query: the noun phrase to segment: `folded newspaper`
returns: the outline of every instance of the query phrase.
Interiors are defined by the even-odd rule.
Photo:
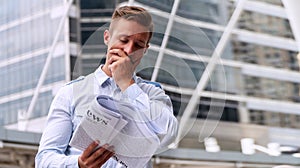
[[[91,103],[75,132],[70,142],[71,146],[84,151],[95,139],[100,141],[100,146],[106,144],[113,145],[116,154],[113,158],[118,162],[120,166],[130,168],[143,167],[149,161],[156,150],[158,148],[159,142],[158,136],[150,130],[147,126],[149,122],[142,112],[138,111],[129,103],[119,101],[104,95],[102,95],[95,98]]]

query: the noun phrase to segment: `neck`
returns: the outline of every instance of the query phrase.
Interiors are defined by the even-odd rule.
[[[108,65],[104,64],[105,65],[101,67],[103,68],[101,68],[103,71],[107,76],[112,77],[111,71],[109,70]]]

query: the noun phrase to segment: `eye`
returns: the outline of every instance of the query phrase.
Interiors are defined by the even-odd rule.
[[[143,43],[137,43],[134,45],[138,48],[145,48],[145,44]]]
[[[119,42],[126,43],[129,41],[126,39],[121,39],[123,38],[119,39],[121,41]]]
[[[143,46],[141,45],[136,44],[136,47],[139,48],[143,48]]]

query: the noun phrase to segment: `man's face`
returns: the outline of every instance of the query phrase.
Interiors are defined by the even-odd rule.
[[[123,19],[119,19],[119,20],[114,21],[111,26],[111,30],[109,32],[107,29],[104,33],[104,41],[107,46],[108,46],[107,51],[108,54],[110,50],[115,49],[119,49],[123,51],[126,55],[130,57],[131,61],[135,64],[139,64],[141,59],[142,59],[144,53],[147,49],[149,47],[148,43],[149,37],[149,33],[147,28],[141,25],[135,21],[132,21]],[[107,60],[111,57],[107,54]]]

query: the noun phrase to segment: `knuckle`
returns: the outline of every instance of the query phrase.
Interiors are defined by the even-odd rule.
[[[100,148],[95,152],[97,156],[102,155],[103,151],[104,152],[103,148]]]
[[[89,166],[89,163],[86,161],[85,161],[83,163],[85,166]]]

